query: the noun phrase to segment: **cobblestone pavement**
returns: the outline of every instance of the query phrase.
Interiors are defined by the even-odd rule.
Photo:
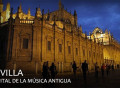
[[[110,70],[110,74],[107,76],[105,71],[105,74],[104,78],[102,78],[101,73],[102,72],[99,72],[99,76],[97,80],[96,77],[95,79],[94,72],[90,73],[87,74],[87,80],[85,83],[84,81],[81,73],[77,73],[76,78],[74,77],[72,73],[60,74],[58,74],[56,78],[63,79],[63,78],[66,79],[70,79],[71,81],[71,83],[62,83],[64,84],[59,83],[58,85],[58,83],[52,84],[54,83],[44,84],[46,83],[42,84],[41,83],[37,84],[4,84],[0,83],[0,88],[120,88],[120,68],[119,70],[111,71]],[[34,78],[34,76],[29,76],[28,78]],[[40,78],[39,76],[36,78]],[[27,76],[25,77],[27,78]]]

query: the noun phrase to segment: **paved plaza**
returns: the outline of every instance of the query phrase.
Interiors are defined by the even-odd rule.
[[[81,73],[77,73],[76,79],[72,73],[65,73],[64,75],[62,74],[58,74],[56,78],[60,78],[60,79],[64,78],[67,79],[71,79],[71,83],[61,84],[56,84],[58,83],[54,84],[0,84],[0,88],[120,88],[120,69],[114,71],[110,71],[110,73],[107,77],[106,72],[105,73],[104,79],[103,77],[102,79],[101,72],[99,72],[99,76],[97,80],[95,77],[94,72],[88,73],[87,76],[87,80],[85,83]],[[32,76],[31,77],[32,79]],[[34,76],[33,77],[34,79]]]

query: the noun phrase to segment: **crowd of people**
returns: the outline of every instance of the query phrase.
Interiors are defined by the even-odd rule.
[[[44,79],[54,78],[52,79],[54,79],[57,74],[57,72],[56,67],[54,63],[53,62],[49,68],[48,63],[49,62],[44,62],[43,66],[43,70],[42,75]],[[112,65],[106,64],[105,66],[104,62],[100,68],[97,62],[95,64],[95,70],[94,68],[95,76],[98,80],[98,74],[101,72],[102,77],[104,78],[105,72],[106,70],[106,72],[107,77],[110,73],[110,70],[114,70],[114,65]],[[88,62],[87,64],[86,60],[82,63],[81,67],[83,75],[84,81],[86,81],[86,77],[88,70],[89,72],[88,67]],[[75,61],[73,61],[72,67],[74,76],[76,79],[76,72],[79,67],[78,68]]]
[[[107,76],[110,74],[110,70],[113,70],[114,72],[114,65],[112,65],[106,64],[105,66],[104,62],[100,68],[97,62],[95,64],[94,74],[95,72],[95,78],[98,79],[98,75],[101,71],[102,78],[103,77],[104,79],[105,71]],[[86,59],[82,64],[82,66],[81,66],[84,80],[86,81],[86,73],[89,72],[88,67],[88,62],[87,64]],[[75,62],[75,60],[72,66],[74,75],[76,78],[76,71],[78,67],[77,66]]]

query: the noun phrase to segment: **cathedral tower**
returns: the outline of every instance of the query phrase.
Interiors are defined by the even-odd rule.
[[[6,15],[5,19],[7,22],[10,16],[10,3],[7,3],[6,10]]]
[[[18,12],[21,13],[22,11],[22,7],[20,3],[19,10]]]
[[[35,16],[39,18],[39,17],[43,17],[42,16],[40,8],[36,8],[36,12]]]
[[[6,11],[10,11],[10,3],[7,3],[6,10]]]
[[[62,9],[62,5],[61,0],[59,0],[59,9]]]
[[[74,25],[77,26],[77,14],[75,9],[74,12]]]

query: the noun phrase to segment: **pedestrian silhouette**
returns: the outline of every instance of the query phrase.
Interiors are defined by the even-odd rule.
[[[86,74],[88,70],[88,64],[86,63],[86,59],[83,64],[82,62],[82,68],[84,81],[86,82]]]
[[[57,75],[56,67],[54,63],[52,63],[50,67],[51,74],[51,78],[53,78],[54,80],[56,73]]]
[[[43,66],[43,70],[42,75],[44,79],[48,79],[49,77],[49,71],[48,62],[44,62]]]
[[[96,61],[95,68],[95,76],[98,80],[98,75],[99,67]]]
[[[117,69],[119,69],[119,64],[117,64]]]
[[[112,65],[112,71],[114,71],[114,65]]]
[[[104,62],[101,67],[102,77],[104,77],[105,66]]]
[[[110,65],[107,64],[106,67],[106,69],[107,77],[110,73]]]
[[[75,79],[76,77],[76,73],[77,67],[75,61],[74,61],[72,66],[74,75]]]

